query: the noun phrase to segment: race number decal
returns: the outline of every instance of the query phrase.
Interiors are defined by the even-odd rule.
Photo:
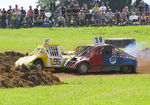
[[[61,59],[57,58],[54,58],[54,65],[61,65]]]
[[[111,57],[110,59],[110,63],[113,64],[117,63],[116,62],[116,57]]]
[[[104,45],[104,36],[100,37],[95,37],[94,40],[94,45]]]

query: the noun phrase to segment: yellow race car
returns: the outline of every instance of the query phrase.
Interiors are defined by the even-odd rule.
[[[72,56],[73,52],[69,52],[63,49],[63,48],[56,44],[52,44],[46,43],[43,45],[41,45],[39,46],[28,55],[17,60],[15,64],[15,67],[18,68],[22,66],[23,64],[26,65],[29,69],[31,68],[33,64],[38,67],[38,68],[42,70],[44,68],[62,68],[65,63],[67,59],[71,59],[73,55]]]

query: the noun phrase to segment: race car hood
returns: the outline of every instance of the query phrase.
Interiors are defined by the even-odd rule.
[[[16,61],[15,65],[16,67],[19,66],[24,65],[22,64],[29,65],[27,64],[32,64],[32,62],[38,57],[35,55],[31,56],[28,56],[22,57]]]

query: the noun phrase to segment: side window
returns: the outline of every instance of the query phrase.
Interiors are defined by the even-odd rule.
[[[114,48],[112,50],[112,56],[119,56],[119,52],[118,49]]]
[[[104,46],[104,50],[102,51],[103,53],[103,55],[112,55],[112,47],[110,46]]]
[[[108,50],[104,50],[103,53],[104,55],[108,55],[112,53]]]
[[[59,54],[57,46],[50,46],[46,48],[46,50],[50,57],[51,56],[59,56]]]
[[[103,53],[104,47],[99,47],[98,49],[97,47],[95,54],[98,55],[102,55]]]
[[[39,53],[41,55],[45,54],[45,50],[46,49],[42,48]]]

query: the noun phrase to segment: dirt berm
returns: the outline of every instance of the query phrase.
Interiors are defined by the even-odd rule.
[[[40,85],[56,85],[63,84],[55,75],[54,77],[50,71],[42,71],[40,70],[35,67],[34,68],[33,70],[29,70],[25,67],[27,66],[22,66],[21,70],[16,70],[14,65],[16,60],[17,60],[21,57],[25,55],[17,52],[9,51],[10,52],[0,53],[0,88],[6,88],[23,87],[32,87]]]

